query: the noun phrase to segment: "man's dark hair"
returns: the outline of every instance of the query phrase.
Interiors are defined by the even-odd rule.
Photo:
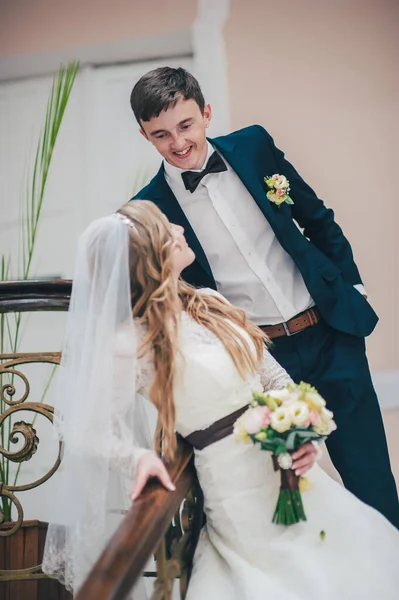
[[[203,115],[205,104],[205,100],[198,82],[189,72],[182,68],[160,67],[143,75],[135,85],[131,93],[130,102],[134,114],[140,126],[142,122],[147,122],[154,117],[158,117],[162,110],[166,110],[170,105],[174,106],[181,97],[186,100],[193,99],[197,103]]]

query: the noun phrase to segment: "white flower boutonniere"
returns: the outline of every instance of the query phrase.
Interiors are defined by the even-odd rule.
[[[274,175],[265,177],[264,180],[269,190],[266,195],[269,200],[274,203],[279,207],[284,202],[290,205],[295,204],[289,195],[290,189],[289,181],[287,179],[284,175],[274,174]]]

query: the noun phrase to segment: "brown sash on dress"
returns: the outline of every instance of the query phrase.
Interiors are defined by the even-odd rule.
[[[202,450],[206,447],[232,434],[235,421],[248,409],[248,404],[215,422],[207,428],[202,430],[196,430],[184,438],[195,450]]]

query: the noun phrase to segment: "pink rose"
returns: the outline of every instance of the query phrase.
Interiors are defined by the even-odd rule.
[[[313,409],[310,413],[310,422],[312,426],[319,426],[321,423],[321,416],[319,412]]]
[[[280,188],[281,189],[277,189],[276,192],[275,192],[278,197],[279,195],[279,197],[284,195],[285,193],[285,191],[284,190]]]
[[[271,416],[271,410],[266,406],[257,406],[249,411],[245,421],[245,425],[246,431],[250,434],[254,434],[258,433],[261,429],[266,427],[270,424]]]

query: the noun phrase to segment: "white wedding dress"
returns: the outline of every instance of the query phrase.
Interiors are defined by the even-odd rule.
[[[186,600],[394,600],[399,598],[399,532],[375,510],[365,505],[328,476],[320,467],[314,466],[307,475],[314,487],[302,495],[307,521],[287,527],[273,524],[272,518],[279,490],[279,476],[273,469],[270,453],[261,451],[257,446],[239,443],[230,436],[195,453],[195,463],[203,493],[207,523],[201,534],[194,560],[194,567]],[[222,343],[208,330],[183,313],[181,327],[181,362],[175,388],[175,398],[177,414],[176,429],[183,436],[204,428],[250,402],[253,389],[283,388],[291,378],[266,350],[258,375],[242,380]],[[140,362],[139,386],[142,393],[147,393],[153,377],[152,364],[145,356]],[[369,485],[379,485],[374,480]]]

